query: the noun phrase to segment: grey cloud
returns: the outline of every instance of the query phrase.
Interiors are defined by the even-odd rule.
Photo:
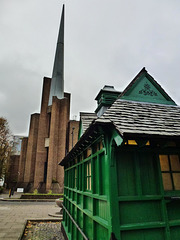
[[[180,70],[179,66],[180,50],[179,46],[180,38],[180,1],[161,0],[157,1],[107,0],[90,1],[78,0],[74,1],[44,0],[33,0],[29,1],[17,0],[2,0],[0,4],[0,27],[1,31],[0,46],[0,115],[5,115],[11,124],[13,133],[27,133],[30,114],[40,111],[40,103],[43,79],[44,76],[51,76],[60,18],[62,3],[66,3],[65,28],[65,91],[71,92],[72,96],[71,116],[78,115],[78,111],[93,111],[97,107],[94,99],[100,89],[106,84],[114,85],[117,90],[123,90],[144,65],[149,72],[162,86],[178,104],[180,104],[179,89],[179,80]]]

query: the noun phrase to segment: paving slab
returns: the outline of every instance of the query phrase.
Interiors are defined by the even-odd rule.
[[[10,239],[13,240],[17,239],[16,240],[20,239],[24,230],[27,220],[55,220],[60,222],[60,218],[58,216],[57,218],[49,216],[49,214],[56,213],[60,211],[60,208],[54,203],[56,202],[22,202],[4,201],[0,201],[0,240],[6,240]]]

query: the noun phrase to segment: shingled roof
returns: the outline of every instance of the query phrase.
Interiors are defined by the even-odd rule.
[[[114,103],[103,115],[99,120],[101,121],[106,120],[110,120],[122,136],[124,136],[127,134],[137,134],[167,136],[180,136],[180,106],[168,105],[156,104],[141,102],[136,102],[118,99]],[[97,121],[98,123],[98,118]]]
[[[61,161],[60,165],[64,165],[72,156],[77,154],[86,145],[90,144],[93,138],[93,134],[97,134],[97,129],[98,125],[105,126],[108,128],[113,125],[123,138],[127,138],[131,136],[140,137],[156,138],[157,137],[164,138],[164,137],[172,139],[173,138],[180,138],[180,107],[175,105],[170,105],[156,104],[143,102],[139,102],[117,99],[114,103],[101,117],[94,120],[87,129],[75,146],[65,158]]]
[[[92,121],[96,119],[97,117],[96,113],[90,113],[84,112],[80,112],[80,117],[82,124],[83,130],[83,134],[89,126],[92,122]]]

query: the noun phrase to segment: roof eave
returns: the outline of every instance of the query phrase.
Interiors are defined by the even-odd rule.
[[[64,166],[70,159],[71,158],[75,155],[77,155],[77,152],[81,152],[83,148],[87,146],[88,147],[91,142],[94,141],[95,137],[99,135],[98,130],[97,132],[99,126],[109,125],[113,126],[113,124],[110,120],[102,119],[96,119],[98,120],[94,120],[89,127],[81,137],[74,147],[71,150],[64,158],[60,163],[59,161],[59,165]]]

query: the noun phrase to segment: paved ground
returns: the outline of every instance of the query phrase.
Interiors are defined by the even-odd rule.
[[[61,219],[59,218],[51,217],[47,214],[55,214],[60,211],[58,206],[56,206],[55,202],[27,202],[29,201],[21,202],[17,202],[12,200],[19,197],[15,194],[12,199],[11,201],[0,201],[0,240],[16,240],[20,239],[21,236],[25,227],[27,220],[55,220],[59,221]],[[0,195],[0,199],[3,198],[8,198],[8,196],[6,195]],[[43,240],[48,239],[46,240],[50,240],[48,236],[48,238],[44,237]],[[45,231],[48,233],[48,230]]]

